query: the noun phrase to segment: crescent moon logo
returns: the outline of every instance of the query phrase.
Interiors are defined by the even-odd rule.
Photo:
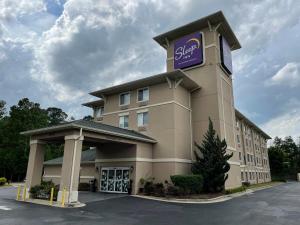
[[[186,43],[193,41],[195,41],[197,44],[197,48],[200,48],[200,41],[199,40],[195,38],[190,38],[192,39],[189,39]]]

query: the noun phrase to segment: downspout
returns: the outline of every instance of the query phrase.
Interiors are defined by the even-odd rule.
[[[190,111],[189,109],[190,113],[190,136],[191,134],[190,140],[191,138],[190,143],[191,141],[190,145],[192,146],[190,146],[191,150],[190,148],[191,154],[191,161],[193,161],[193,134],[192,119],[192,115],[191,100],[191,96],[192,92],[190,92],[189,97],[189,107]]]
[[[79,137],[75,139],[74,150],[73,149],[72,164],[71,172],[70,183],[69,190],[68,201],[70,204],[70,199],[71,193],[73,186],[73,181],[72,183],[74,175],[75,158],[75,152],[77,148],[77,141],[80,140],[80,139],[82,135],[82,128],[80,128],[80,132]],[[80,177],[79,178],[80,180]]]

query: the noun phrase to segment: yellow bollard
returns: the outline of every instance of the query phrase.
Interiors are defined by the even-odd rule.
[[[17,190],[17,194],[16,199],[18,202],[20,194],[21,190],[21,186],[19,185]]]
[[[66,188],[64,188],[63,191],[61,203],[61,206],[64,207],[65,203],[65,198]]]
[[[26,186],[24,186],[23,191],[23,201],[27,200],[26,199],[26,188],[27,190]]]
[[[51,191],[49,204],[52,205],[53,203],[53,199],[54,189],[52,186]]]

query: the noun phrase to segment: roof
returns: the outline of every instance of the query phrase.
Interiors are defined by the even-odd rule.
[[[170,41],[174,40],[183,36],[194,32],[200,30],[209,26],[209,22],[212,26],[217,26],[219,23],[220,25],[217,29],[219,33],[225,37],[232,50],[235,50],[241,48],[241,46],[238,40],[226,19],[222,11],[219,11],[214,13],[195,21],[167,32],[159,35],[153,38],[155,41],[159,43],[162,47],[166,48],[166,40]]]
[[[93,101],[81,104],[84,106],[91,107],[91,108],[99,106],[103,106],[104,104],[104,100],[102,99],[94,101]]]
[[[236,109],[235,108],[235,112],[236,116],[245,121],[248,125],[252,127],[260,133],[267,139],[272,139],[272,137],[271,137],[262,130],[245,116],[240,112]]]
[[[177,81],[181,79],[183,80],[180,84],[180,85],[189,90],[193,90],[200,87],[199,86],[195,81],[194,81],[186,74],[181,70],[175,70],[171,72],[167,72],[151,76],[133,81],[114,86],[100,90],[93,92],[89,93],[92,95],[98,97],[102,97],[103,95],[107,95],[119,93],[130,90],[153,85],[165,82],[167,82],[166,78]]]
[[[98,122],[93,121],[81,120],[76,120],[74,121],[68,122],[57,125],[38,129],[21,132],[22,135],[33,135],[46,133],[59,131],[69,129],[83,129],[83,131],[90,131],[98,133],[121,137],[140,141],[152,143],[158,142],[154,139],[143,134],[133,130],[125,129],[109,125]]]
[[[90,149],[83,151],[82,150],[81,157],[81,163],[94,163],[96,158],[96,148],[90,148]],[[63,157],[58,157],[44,162],[44,165],[58,165],[62,164],[63,160]]]

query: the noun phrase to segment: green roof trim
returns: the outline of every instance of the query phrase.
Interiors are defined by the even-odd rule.
[[[82,151],[81,158],[81,163],[95,163],[96,155],[96,148],[92,148],[84,151]],[[59,165],[63,163],[63,157],[58,157],[44,162],[44,165]]]
[[[38,129],[21,132],[22,135],[35,135],[52,132],[60,131],[68,129],[81,129],[81,127],[83,131],[89,131],[104,134],[121,137],[123,138],[136,140],[145,142],[154,143],[158,143],[155,139],[133,130],[125,129],[113,126],[98,122],[93,121],[81,120],[77,120],[69,122],[68,122],[53,126]]]

